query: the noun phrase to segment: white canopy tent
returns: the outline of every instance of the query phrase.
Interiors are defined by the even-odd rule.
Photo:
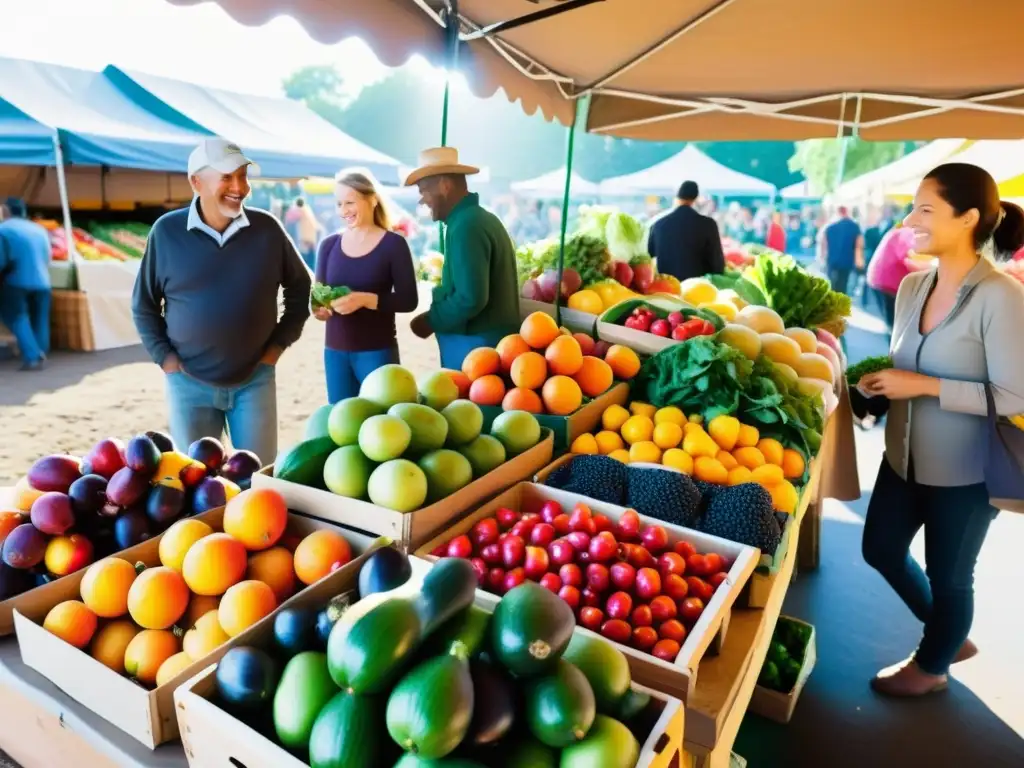
[[[910,179],[920,179],[924,174],[964,149],[969,143],[963,139],[941,139],[932,142],[902,157],[887,165],[859,176],[839,186],[831,196],[837,201],[851,202],[868,200],[879,202],[894,187]]]
[[[819,199],[823,196],[814,192],[809,181],[805,179],[788,186],[779,191],[779,195],[783,200],[792,201],[815,199]]]
[[[976,165],[988,171],[999,185],[1003,184],[1024,174],[1024,140],[984,140],[975,142],[965,149],[957,153],[954,159],[958,162]],[[906,177],[901,183],[892,186],[886,193],[889,197],[913,197],[923,176],[932,168],[928,167],[916,175]]]
[[[630,174],[605,180],[600,185],[601,194],[611,196],[656,195],[671,197],[675,195],[683,181],[690,180],[697,182],[701,195],[728,195],[758,197],[773,197],[776,192],[775,186],[770,183],[728,168],[709,157],[692,144],[688,144],[681,152],[649,168]]]
[[[512,190],[517,193],[534,197],[561,197],[564,191],[567,168],[565,166],[532,179],[514,182],[510,185]],[[570,193],[576,196],[586,196],[591,197],[598,196],[601,190],[600,185],[587,180],[573,171],[571,178]]]

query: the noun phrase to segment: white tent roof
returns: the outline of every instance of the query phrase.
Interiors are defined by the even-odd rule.
[[[809,181],[805,179],[788,186],[780,190],[779,194],[782,199],[789,200],[811,199],[823,197],[815,193],[812,189]]]
[[[683,181],[692,180],[698,183],[701,194],[772,196],[777,189],[770,183],[731,169],[711,159],[692,144],[688,144],[682,151],[660,163],[638,172],[606,180],[600,184],[601,193],[609,195],[651,195],[674,196]]]
[[[537,196],[561,196],[564,192],[564,188],[567,168],[565,166],[532,179],[514,182],[510,185],[513,192]],[[600,191],[600,186],[593,182],[586,180],[573,171],[572,175],[570,192],[577,195],[596,196]]]
[[[1024,140],[984,140],[975,142],[971,146],[956,154],[955,161],[976,165],[988,171],[997,183],[1001,184],[1024,174]],[[907,178],[901,183],[887,190],[888,194],[895,196],[913,196],[922,178],[932,168],[930,167],[918,174]]]
[[[931,142],[885,166],[857,177],[841,185],[832,195],[837,200],[852,201],[888,193],[890,189],[910,179],[920,180],[923,175],[961,150],[966,142],[964,139],[942,139]]]

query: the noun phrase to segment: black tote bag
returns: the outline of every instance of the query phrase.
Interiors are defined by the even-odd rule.
[[[991,386],[985,385],[987,404],[987,440],[984,476],[991,503],[997,509],[1020,513],[1024,513],[1024,432],[1005,419],[1000,418],[997,413]]]

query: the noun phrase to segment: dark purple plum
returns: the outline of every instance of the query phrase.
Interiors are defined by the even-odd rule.
[[[130,440],[125,450],[126,466],[135,472],[144,475],[148,480],[157,470],[161,457],[161,451],[153,440],[145,435],[139,435]]]
[[[108,483],[106,491],[106,497],[109,503],[118,508],[126,509],[136,504],[144,498],[149,489],[149,476],[133,470],[129,467],[125,467],[117,472]]]
[[[27,478],[29,485],[37,491],[67,493],[72,483],[82,476],[81,463],[78,458],[67,455],[50,455],[37,460],[28,471]]]
[[[12,568],[5,563],[0,562],[0,601],[6,600],[19,595],[35,586],[35,577],[30,571]]]
[[[188,457],[205,465],[210,472],[217,472],[226,461],[226,452],[222,443],[214,437],[204,437],[192,443],[188,450]]]
[[[101,441],[95,445],[83,459],[82,469],[83,475],[94,474],[108,479],[126,465],[125,446],[121,441],[115,438],[109,438]]]
[[[205,479],[195,490],[192,501],[192,514],[199,514],[223,506],[227,503],[227,483],[232,482],[222,477],[211,477]]]
[[[75,525],[76,518],[71,499],[66,493],[48,492],[37,498],[31,507],[30,518],[32,524],[42,533],[51,536],[62,536]]]
[[[182,489],[167,485],[157,484],[149,493],[146,504],[146,513],[150,520],[157,525],[163,525],[175,521],[182,513],[186,496]]]
[[[26,523],[15,528],[5,539],[2,550],[2,559],[4,563],[13,568],[25,570],[32,569],[43,560],[48,540],[46,536],[30,523]]]
[[[252,475],[258,472],[262,465],[258,456],[250,451],[240,450],[231,454],[221,469],[221,476],[235,483],[244,490],[249,488]]]
[[[106,494],[108,480],[104,477],[97,474],[85,474],[70,486],[68,493],[77,516],[94,515],[99,512],[107,501]]]
[[[143,509],[137,507],[122,512],[114,522],[114,536],[118,550],[126,549],[148,539],[152,534],[152,527],[149,519]]]
[[[172,438],[168,434],[156,430],[146,431],[145,436],[151,439],[157,446],[161,453],[171,452],[176,450],[175,444]]]

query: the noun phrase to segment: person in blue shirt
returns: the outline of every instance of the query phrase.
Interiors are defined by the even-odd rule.
[[[856,269],[863,269],[865,265],[864,258],[864,239],[859,225],[850,217],[848,208],[841,206],[837,210],[838,218],[826,226],[822,234],[821,245],[821,257],[826,269],[826,273],[834,291],[849,294],[849,284],[851,273]]]
[[[43,367],[50,344],[50,320],[51,286],[49,269],[51,257],[50,237],[44,227],[28,219],[25,204],[21,199],[10,198],[6,203],[10,217],[0,223],[0,285],[0,318],[17,340],[23,362],[22,370],[38,370]]]

